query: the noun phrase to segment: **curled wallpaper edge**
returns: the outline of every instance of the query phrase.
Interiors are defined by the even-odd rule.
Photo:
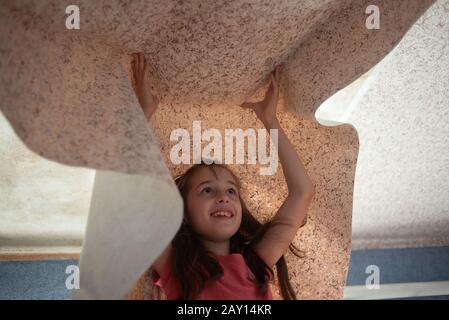
[[[286,109],[296,113],[306,118],[316,122],[315,113],[322,103],[341,89],[345,87],[376,65],[398,45],[404,36],[418,20],[432,5],[436,0],[411,1],[407,0],[391,1],[387,0],[359,0],[345,3],[340,9],[331,13],[327,20],[310,33],[286,61],[286,73],[282,82],[285,89],[285,99]],[[368,15],[362,14],[369,5],[376,5],[379,9],[380,29],[368,29],[365,24]]]
[[[122,299],[141,274],[145,272],[152,263],[169,243],[181,224],[182,218],[182,200],[177,189],[160,179],[150,175],[132,175],[102,170],[96,172],[91,204],[83,247],[80,260],[80,289],[73,294],[73,299]]]

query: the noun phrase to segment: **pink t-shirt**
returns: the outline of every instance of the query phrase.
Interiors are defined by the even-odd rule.
[[[224,272],[221,278],[207,285],[195,300],[273,300],[270,286],[265,294],[258,293],[255,285],[251,280],[250,275],[254,276],[247,265],[241,253],[233,253],[225,256],[215,255],[223,268]],[[179,295],[179,287],[175,279],[171,275],[171,263],[170,259],[163,270],[160,276],[155,270],[156,279],[153,284],[161,286],[166,295],[168,300],[175,300]]]

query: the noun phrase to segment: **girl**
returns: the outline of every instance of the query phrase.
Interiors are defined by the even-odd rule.
[[[278,152],[288,189],[288,195],[276,214],[268,223],[262,224],[252,216],[242,199],[240,191],[241,184],[233,172],[225,165],[213,163],[209,165],[204,163],[193,165],[183,174],[174,179],[184,201],[184,220],[176,235],[169,245],[152,265],[153,275],[156,284],[163,289],[167,299],[191,299],[202,300],[237,299],[256,300],[273,299],[269,286],[274,276],[272,269],[276,264],[281,293],[284,299],[297,299],[289,281],[287,266],[283,256],[288,249],[300,257],[293,249],[297,250],[292,242],[298,230],[305,222],[306,213],[313,199],[315,187],[294,149],[280,125],[276,115],[281,68],[279,65],[270,76],[270,85],[263,101],[252,103],[243,103],[240,107],[253,109],[268,131],[273,128],[278,130]],[[150,91],[144,54],[133,54],[133,68],[136,95],[148,122],[156,109],[159,101]]]

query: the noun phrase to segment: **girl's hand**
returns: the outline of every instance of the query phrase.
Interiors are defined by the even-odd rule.
[[[151,93],[151,86],[148,75],[148,70],[144,55],[140,52],[141,53],[134,53],[133,56],[132,65],[133,75],[135,83],[135,92],[141,107],[147,120],[148,122],[156,109],[159,103],[159,98]]]
[[[257,116],[262,122],[264,125],[268,125],[273,122],[277,120],[276,111],[278,101],[279,93],[279,83],[281,72],[283,68],[283,65],[278,65],[275,69],[270,75],[270,85],[265,95],[264,100],[257,102],[246,102],[240,105],[243,108],[250,108],[254,110]]]

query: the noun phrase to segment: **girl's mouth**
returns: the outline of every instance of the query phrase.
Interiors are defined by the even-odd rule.
[[[222,219],[229,219],[233,217],[235,215],[231,212],[226,210],[221,210],[223,211],[218,211],[211,213],[211,217]]]

